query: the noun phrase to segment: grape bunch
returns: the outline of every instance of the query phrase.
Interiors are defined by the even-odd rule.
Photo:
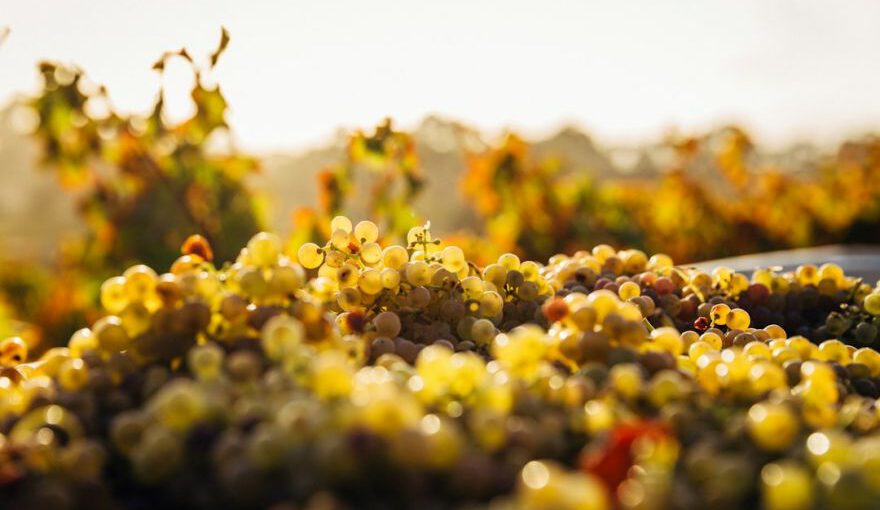
[[[434,237],[429,224],[411,229],[400,246],[383,240],[375,223],[334,217],[328,242],[289,246],[270,232],[255,235],[232,263],[216,266],[207,240],[193,235],[166,274],[138,264],[101,285],[104,317],[75,333],[65,346],[38,353],[20,337],[0,341],[0,500],[11,508],[224,508],[323,509],[374,508],[630,509],[765,508],[769,510],[876,507],[880,497],[880,354],[874,348],[880,293],[831,264],[801,267],[791,274],[760,268],[749,277],[721,266],[710,273],[675,264],[668,256],[602,246],[538,263],[508,253],[482,268],[468,261],[462,249]]]

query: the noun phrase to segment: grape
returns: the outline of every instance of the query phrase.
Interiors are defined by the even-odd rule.
[[[880,293],[875,292],[865,297],[863,305],[865,310],[870,314],[876,316],[880,316]]]
[[[301,246],[297,252],[296,257],[300,264],[302,264],[305,269],[314,269],[319,266],[324,262],[324,255],[320,247],[314,243],[306,243]]]
[[[633,282],[624,282],[618,290],[618,294],[622,300],[627,300],[639,296],[641,293],[641,289],[639,285]]]
[[[748,414],[748,424],[750,435],[757,445],[763,449],[770,451],[782,451],[791,446],[799,433],[799,424],[797,416],[784,404],[758,403],[750,408]]]
[[[728,319],[730,318],[731,310],[729,306],[723,303],[720,303],[713,306],[710,313],[710,318],[714,324],[723,325],[727,324]]]
[[[880,395],[880,354],[872,348],[880,320],[871,315],[872,287],[858,286],[833,264],[785,275],[758,269],[750,281],[726,267],[709,273],[675,265],[669,257],[607,247],[552,257],[546,265],[507,254],[484,267],[466,262],[465,247],[436,241],[425,226],[411,231],[409,247],[379,248],[376,224],[335,219],[329,245],[303,244],[294,264],[282,252],[280,239],[265,233],[253,237],[234,263],[217,268],[193,251],[161,277],[139,265],[106,282],[100,296],[110,314],[72,336],[66,349],[19,339],[0,343],[0,416],[9,424],[0,444],[3,472],[17,480],[8,506],[17,506],[33,487],[59,487],[71,506],[84,506],[105,493],[145,506],[254,507],[301,505],[394,507],[496,504],[524,508],[621,508],[668,505],[671,497],[685,507],[739,507],[763,503],[768,508],[808,508],[838,502],[870,503],[880,461],[875,399]],[[438,487],[424,483],[425,477],[445,480]]]
[[[274,268],[268,283],[270,292],[284,296],[289,296],[301,288],[305,282],[305,274],[302,267],[298,264],[290,265],[279,265]]]
[[[97,340],[92,332],[90,328],[81,328],[72,335],[68,343],[69,348],[72,356],[81,357],[87,352],[92,351],[98,348]]]
[[[663,254],[656,254],[652,255],[648,261],[648,268],[654,270],[667,268],[672,266],[673,262],[671,258],[667,255]]]
[[[405,248],[396,245],[392,245],[383,250],[383,263],[386,268],[394,269],[396,270],[401,268],[409,261],[409,256]]]
[[[117,276],[107,280],[101,285],[100,296],[101,304],[108,313],[118,313],[128,304],[128,294],[125,289],[125,278],[121,276]]]
[[[490,345],[496,333],[495,325],[490,321],[486,319],[478,319],[471,326],[469,338],[473,340],[478,345]]]
[[[262,267],[270,267],[277,263],[282,250],[282,241],[277,235],[265,232],[261,232],[252,237],[247,244],[247,248],[249,256],[253,264]]]
[[[145,301],[154,290],[158,278],[156,272],[147,266],[143,265],[137,265],[129,268],[122,274],[124,291],[128,300],[133,301]]]
[[[426,285],[430,283],[432,274],[430,267],[425,261],[415,261],[414,262],[410,262],[405,265],[405,272],[407,281],[414,286]]]
[[[386,268],[382,270],[381,275],[382,284],[385,289],[396,289],[400,283],[400,275],[398,271],[390,268]]]
[[[444,268],[454,273],[458,273],[463,268],[467,266],[467,263],[463,251],[458,246],[447,246],[442,251],[440,257]]]
[[[353,287],[348,287],[341,289],[337,297],[337,302],[342,310],[346,311],[350,311],[360,305],[361,301],[361,296],[359,291]]]
[[[263,328],[261,337],[263,349],[269,359],[280,360],[285,358],[295,353],[298,346],[303,340],[305,333],[303,323],[285,315],[278,315],[268,320]]]
[[[418,309],[426,307],[430,302],[431,298],[431,292],[426,288],[419,286],[421,287],[416,287],[411,290],[407,297],[407,303],[410,307]]]
[[[817,267],[812,264],[806,264],[797,267],[795,273],[797,282],[802,285],[806,285],[810,284],[814,285],[818,283],[819,279],[819,272]]]
[[[354,234],[358,241],[365,243],[375,243],[379,236],[379,230],[375,223],[368,221],[359,221],[354,229]]]
[[[514,254],[510,253],[506,253],[501,255],[498,259],[497,263],[508,271],[513,270],[519,269],[520,263],[519,257]]]
[[[93,326],[93,331],[99,347],[106,352],[118,352],[123,350],[128,347],[130,340],[129,336],[122,324],[122,320],[116,316],[107,316],[97,321]]]
[[[750,316],[745,310],[737,308],[730,311],[728,314],[724,323],[731,329],[743,330],[749,327],[750,323]],[[716,309],[713,306],[713,316]],[[724,305],[715,305],[719,307]]]
[[[255,268],[247,268],[238,274],[238,285],[244,295],[249,297],[258,299],[262,297],[268,292],[269,288],[268,283],[262,271]]]
[[[383,257],[383,252],[380,246],[374,242],[368,242],[361,247],[361,257],[364,262],[369,265],[374,265],[379,263]]]
[[[332,232],[341,231],[347,234],[352,231],[352,223],[350,219],[344,216],[336,216],[331,220],[330,224],[330,228]]]
[[[333,231],[330,239],[330,243],[335,249],[345,253],[349,252],[349,247],[353,242],[350,231],[341,229],[337,229]]]
[[[28,347],[26,342],[20,337],[11,337],[0,341],[0,365],[5,366],[14,366],[27,360],[28,356]]]
[[[653,287],[657,293],[662,295],[671,293],[674,288],[674,284],[670,278],[664,277],[659,277],[654,283]]]
[[[380,271],[373,269],[369,269],[361,272],[358,283],[358,288],[366,294],[378,294],[383,289],[382,278],[382,274]]]
[[[373,324],[378,334],[386,337],[393,338],[399,335],[401,330],[401,323],[399,317],[395,313],[388,311],[378,314],[373,320]]]
[[[810,476],[806,469],[791,462],[767,464],[761,471],[762,491],[762,499],[764,506],[767,510],[807,510],[814,507],[813,484]]]
[[[211,343],[194,347],[190,350],[187,357],[188,367],[195,377],[201,380],[213,380],[218,378],[222,371],[225,354],[221,348],[215,344]]]
[[[862,345],[868,345],[874,342],[877,336],[877,327],[868,322],[860,322],[855,326],[854,334],[856,342]]]
[[[80,358],[71,358],[62,363],[58,370],[57,376],[59,385],[64,389],[68,391],[76,391],[84,387],[88,380],[88,368]]]
[[[491,291],[485,291],[480,295],[479,302],[479,308],[480,314],[484,317],[492,317],[500,313],[503,306],[503,300],[497,292]]]

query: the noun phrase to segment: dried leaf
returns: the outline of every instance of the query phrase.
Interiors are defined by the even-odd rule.
[[[219,44],[217,48],[210,58],[211,63],[211,67],[214,67],[217,63],[219,59],[222,54],[226,49],[230,40],[229,34],[226,28],[222,26],[221,33],[221,38]]]

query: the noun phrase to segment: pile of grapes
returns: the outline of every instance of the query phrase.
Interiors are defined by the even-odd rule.
[[[880,290],[847,276],[837,265],[802,266],[791,275],[760,268],[750,278],[721,266],[710,274],[674,264],[669,257],[601,245],[588,252],[554,256],[545,265],[506,254],[484,268],[466,261],[461,249],[434,239],[427,225],[410,230],[405,246],[381,244],[376,224],[335,217],[329,242],[286,249],[277,235],[262,233],[252,238],[234,263],[216,268],[209,243],[195,235],[166,274],[138,264],[100,288],[105,317],[33,360],[24,341],[14,337],[0,342],[0,500],[5,508],[220,508],[329,509],[360,508],[635,509],[765,508],[774,510],[877,508],[880,504],[880,356],[875,349],[880,323]]]

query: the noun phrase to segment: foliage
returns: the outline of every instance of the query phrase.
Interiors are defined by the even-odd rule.
[[[196,108],[192,117],[173,126],[163,116],[164,92],[159,94],[151,112],[145,117],[123,114],[112,110],[105,88],[90,91],[82,71],[47,62],[40,65],[45,90],[30,103],[40,118],[35,134],[42,145],[45,164],[53,170],[64,187],[80,196],[80,211],[89,229],[84,251],[85,262],[97,268],[116,269],[136,260],[154,264],[168,264],[176,257],[177,249],[189,234],[198,233],[208,238],[217,251],[220,261],[234,257],[236,248],[259,228],[259,214],[253,196],[244,185],[243,178],[257,169],[256,159],[233,152],[218,154],[210,151],[209,146],[225,133],[227,104],[219,86],[207,86],[201,70],[185,50],[163,55],[153,68],[162,73],[168,59],[182,58],[191,64],[196,80],[190,95]],[[228,40],[225,31],[220,48],[210,57],[212,69]]]
[[[527,144],[512,134],[497,147],[471,157],[461,190],[480,217],[481,226],[498,252],[514,250],[530,258],[544,259],[558,252],[570,252],[604,242],[669,254],[684,262],[772,250],[842,242],[880,242],[880,138],[870,137],[843,145],[834,159],[816,162],[819,171],[808,175],[796,175],[788,169],[757,167],[753,162],[754,145],[745,132],[735,127],[701,137],[668,140],[665,148],[676,154],[674,164],[661,176],[637,179],[612,179],[597,183],[581,172],[562,170],[552,162],[535,162],[530,156]]]
[[[161,74],[170,59],[183,59],[190,65],[195,78],[191,96],[195,109],[191,117],[175,125],[164,117],[164,91],[160,92],[147,116],[125,114],[114,110],[105,88],[92,86],[82,70],[46,61],[38,66],[43,79],[43,90],[29,102],[39,120],[33,135],[41,146],[44,166],[55,174],[64,191],[78,197],[78,212],[87,228],[84,236],[68,241],[59,251],[56,267],[49,269],[20,261],[0,272],[0,287],[6,295],[15,296],[16,314],[36,323],[46,336],[53,339],[68,337],[72,326],[94,313],[97,288],[103,278],[137,261],[159,266],[167,265],[179,255],[179,247],[190,234],[198,233],[210,240],[219,261],[229,261],[262,224],[260,202],[244,181],[247,176],[259,170],[257,160],[230,147],[218,152],[215,147],[229,137],[226,118],[227,103],[218,85],[208,85],[205,74],[213,69],[229,41],[224,29],[218,49],[209,56],[209,65],[202,69],[185,50],[166,53],[152,67]]]
[[[349,140],[345,160],[322,170],[318,175],[317,184],[318,208],[301,207],[296,209],[293,216],[294,234],[289,244],[295,248],[305,242],[314,241],[329,236],[330,232],[324,232],[333,217],[352,208],[352,195],[359,199],[366,195],[363,214],[382,225],[389,238],[400,239],[410,228],[421,223],[412,203],[424,186],[414,140],[409,134],[394,130],[390,119],[386,119],[370,136],[362,131],[354,132]]]

